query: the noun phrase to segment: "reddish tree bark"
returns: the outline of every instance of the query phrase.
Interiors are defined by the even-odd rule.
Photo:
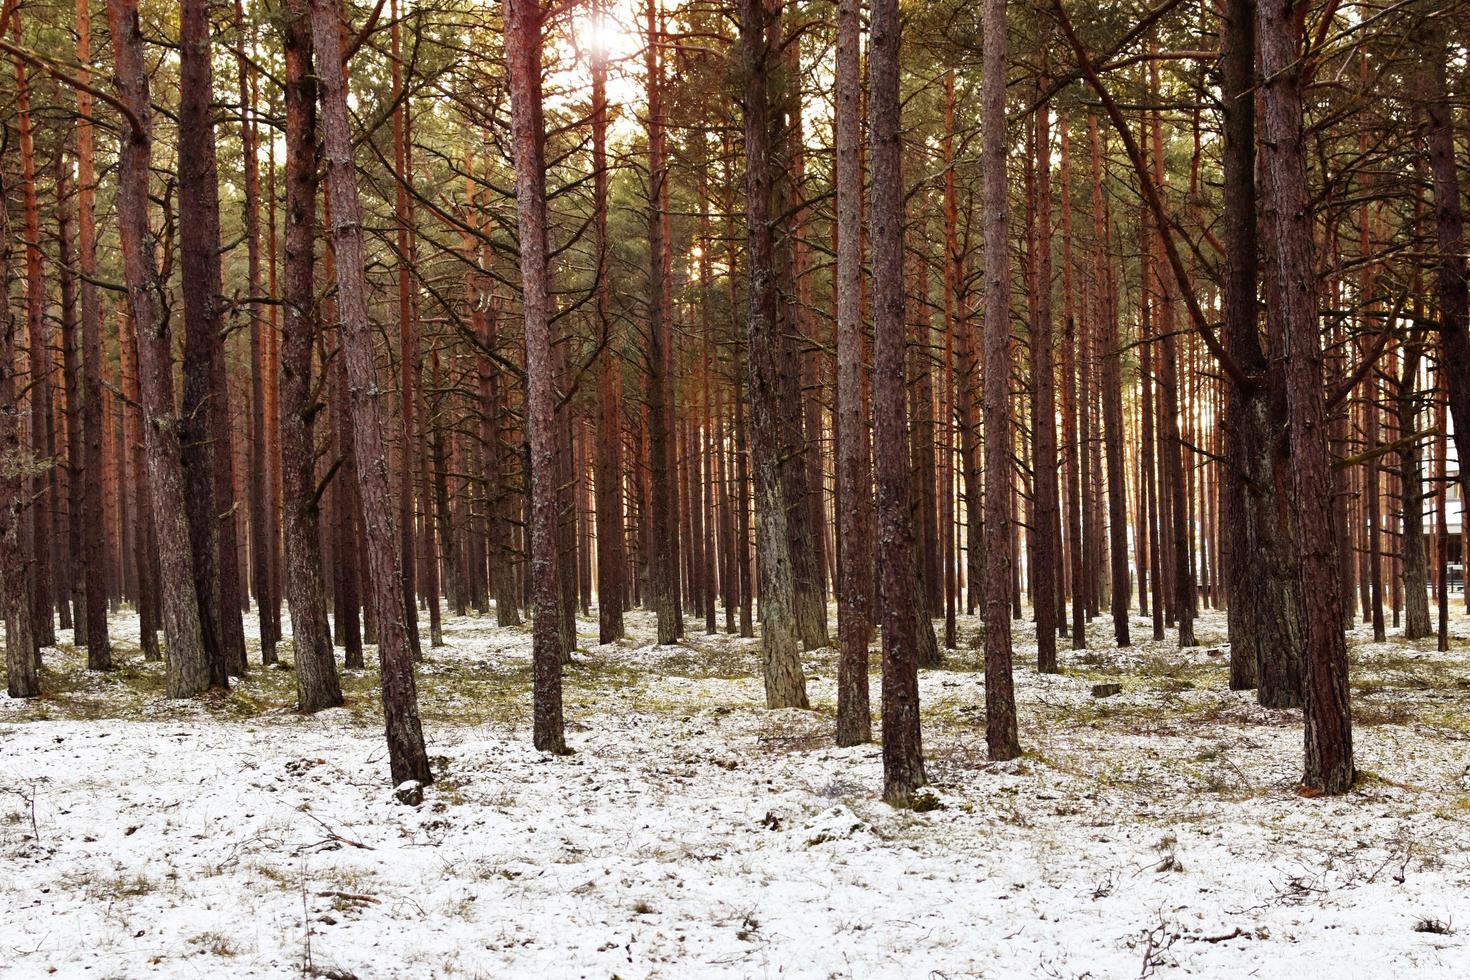
[[[566,753],[562,712],[556,532],[558,515],[554,465],[556,400],[550,310],[544,153],[545,127],[542,109],[542,57],[546,8],[537,0],[506,0],[506,41],[512,100],[512,131],[514,148],[527,384],[525,416],[531,463],[531,571],[534,611],[533,642],[534,680],[534,743],[537,749],[558,754]]]
[[[905,395],[905,295],[903,277],[903,193],[901,169],[899,67],[901,32],[897,0],[874,0],[871,8],[869,81],[872,184],[869,215],[874,273],[874,347],[873,394],[878,535],[883,660],[882,684],[884,800],[894,806],[912,806],[916,790],[926,782],[920,730],[918,678],[918,618],[925,610],[913,594],[917,570]]]
[[[242,0],[235,0],[235,22],[241,47],[236,53],[240,99],[243,111],[240,129],[244,185],[243,222],[247,252],[247,274],[249,347],[251,363],[249,499],[250,577],[259,623],[263,665],[275,663],[280,622],[272,620],[276,606],[272,564],[276,506],[268,461],[274,456],[267,426],[266,375],[274,366],[266,359],[268,342],[265,336],[268,327],[256,298],[261,295],[260,226],[259,213],[260,183],[257,136],[252,93],[252,70],[245,47],[246,33]]]
[[[155,259],[157,243],[149,222],[149,181],[152,141],[148,80],[136,0],[108,0],[108,15],[114,55],[115,85],[120,101],[133,116],[123,134],[119,163],[116,207],[129,307],[138,345],[139,374],[154,530],[160,565],[160,589],[166,646],[166,689],[170,697],[188,697],[209,687],[210,676],[200,620],[186,506],[179,435],[181,425],[175,411],[168,319],[162,313],[162,288]]]
[[[101,375],[102,365],[101,309],[96,283],[97,275],[95,201],[96,187],[92,93],[77,89],[77,189],[79,294],[82,334],[81,437],[83,441],[82,506],[82,512],[75,516],[83,530],[81,559],[86,603],[84,634],[88,639],[89,663],[107,664],[111,657],[106,625],[107,611],[106,576],[102,570],[108,545],[103,524],[102,482],[88,475],[100,473],[102,466],[101,421]],[[91,57],[91,0],[76,0],[77,52],[80,77],[86,81]],[[100,647],[95,652],[91,645],[94,635]],[[145,577],[140,568],[140,586]]]
[[[285,145],[284,311],[280,371],[280,422],[286,586],[297,680],[298,710],[309,713],[343,703],[327,622],[319,531],[319,509],[315,478],[315,419],[323,407],[314,392],[312,361],[317,335],[316,277],[314,256],[318,170],[315,80],[313,76],[310,13],[304,0],[290,0],[280,22],[284,55]],[[344,540],[338,539],[337,564],[356,567]],[[339,476],[339,504],[348,493]],[[339,631],[344,610],[338,606]],[[357,596],[342,596],[355,605]]]
[[[211,37],[207,0],[183,0],[180,19],[179,200],[179,240],[184,316],[183,456],[199,605],[213,685],[227,687],[230,674],[243,675],[245,667],[234,517],[232,439],[222,337],[222,285],[220,251],[218,173],[211,109],[212,94]]]
[[[868,647],[873,609],[871,450],[863,394],[862,245],[861,74],[861,0],[840,0],[837,12],[835,127],[837,358],[837,486],[842,557],[838,593],[839,664],[836,744],[853,745],[872,740],[868,672]]]
[[[55,645],[54,606],[52,599],[52,540],[51,451],[52,389],[48,323],[45,316],[47,300],[41,239],[33,124],[27,63],[18,56],[15,60],[16,82],[15,108],[17,121],[22,207],[24,224],[26,319],[29,374],[27,381],[30,421],[30,501],[27,509],[30,537],[27,559],[31,566],[27,581],[32,605],[31,624],[37,649],[34,655],[39,666],[39,647]],[[14,12],[13,29],[17,41],[23,39],[19,9]]]
[[[1031,368],[1031,408],[1035,511],[1034,562],[1031,572],[1033,609],[1036,621],[1038,671],[1045,673],[1057,672],[1056,636],[1057,632],[1061,561],[1057,549],[1060,523],[1058,501],[1055,378],[1053,360],[1050,143],[1049,108],[1043,105],[1035,114],[1034,146],[1036,169],[1034,209],[1036,222],[1036,260],[1030,346]]]
[[[1303,69],[1299,54],[1300,31],[1296,8],[1286,0],[1258,0],[1256,18],[1262,76],[1262,173],[1266,186],[1266,266],[1270,292],[1275,298],[1268,321],[1284,350],[1294,501],[1293,519],[1302,556],[1301,579],[1303,595],[1313,597],[1306,605],[1305,692],[1305,786],[1331,795],[1347,792],[1354,780],[1347,655],[1342,626],[1342,584],[1337,572],[1331,508],[1331,481],[1324,407],[1322,364],[1312,257],[1312,216],[1309,202],[1302,102]]]
[[[1005,95],[1007,49],[1005,0],[985,0],[982,9],[983,37],[983,66],[981,106],[985,288],[985,372],[984,383],[986,484],[985,493],[985,682],[988,751],[993,760],[1008,760],[1020,755],[1012,677],[1012,646],[1009,614],[1012,596],[1012,495],[1009,450],[1010,401],[1008,199],[1005,163],[1006,156]]]
[[[0,310],[0,459],[7,464],[0,467],[0,601],[5,621],[7,689],[11,698],[27,698],[40,696],[39,669],[32,619],[33,609],[28,582],[30,573],[21,539],[27,494],[21,461],[25,455],[20,428],[21,409],[17,401],[17,320],[7,302]],[[12,235],[7,208],[0,207],[0,292],[9,297],[12,278]],[[0,169],[0,200],[8,199],[8,188],[4,187],[4,172]]]
[[[365,274],[362,221],[347,104],[347,89],[341,41],[342,14],[339,0],[311,0],[311,17],[321,114],[322,145],[331,217],[330,231],[335,260],[342,345],[348,379],[355,452],[378,625],[380,670],[391,775],[395,784],[410,780],[428,784],[432,779],[420,724],[403,592],[390,476],[384,451],[382,409],[367,305],[368,287]]]
[[[780,127],[782,60],[779,53],[780,21],[762,0],[740,0],[740,40],[745,86],[746,229],[749,284],[747,330],[748,394],[752,435],[751,460],[755,481],[755,511],[763,636],[763,673],[768,707],[809,707],[798,653],[800,640],[789,515],[790,470],[799,469],[799,462],[781,459],[792,435],[781,431],[790,405],[778,405],[790,392],[798,365],[791,362],[782,338],[775,253],[773,201],[778,165],[773,154],[774,134]]]

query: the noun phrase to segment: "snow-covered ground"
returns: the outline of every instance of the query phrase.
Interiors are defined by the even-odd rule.
[[[1261,710],[1249,694],[1227,692],[1222,618],[1205,614],[1198,648],[1181,653],[1162,643],[1112,650],[1106,616],[1092,625],[1093,652],[1064,652],[1061,676],[1037,676],[1026,629],[1018,635],[1017,692],[1025,757],[1002,765],[985,760],[977,621],[965,619],[949,667],[922,675],[927,766],[939,808],[897,813],[877,800],[882,771],[877,747],[832,747],[835,658],[830,649],[806,656],[813,712],[764,710],[755,642],[691,631],[687,647],[650,648],[651,621],[634,613],[629,643],[580,652],[565,682],[571,757],[546,758],[529,746],[529,632],[493,627],[493,618],[447,620],[446,647],[431,651],[419,674],[425,729],[440,777],[417,808],[396,802],[388,777],[372,670],[347,676],[348,706],[305,719],[292,713],[293,675],[259,669],[227,696],[188,704],[162,699],[160,673],[125,639],[117,645],[124,669],[92,676],[70,647],[46,651],[48,697],[27,704],[0,698],[0,975],[28,976],[624,977],[1465,977],[1470,970],[1470,619],[1456,619],[1454,651],[1435,654],[1432,642],[1373,645],[1354,635],[1354,702],[1361,787],[1343,799],[1299,797],[1300,712]],[[1121,682],[1123,694],[1095,700],[1091,686]]]

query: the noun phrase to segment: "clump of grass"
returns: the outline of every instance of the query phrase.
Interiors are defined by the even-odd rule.
[[[202,951],[221,957],[232,957],[237,955],[238,951],[229,936],[217,931],[206,931],[191,938],[190,943],[201,947]]]
[[[1413,927],[1414,932],[1446,936],[1455,935],[1455,930],[1451,923],[1432,917],[1422,917],[1416,921]]]

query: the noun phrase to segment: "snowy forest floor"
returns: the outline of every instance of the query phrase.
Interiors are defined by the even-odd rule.
[[[1466,976],[1470,953],[1470,619],[1455,616],[1453,651],[1436,654],[1433,641],[1372,644],[1361,629],[1351,637],[1359,788],[1340,800],[1299,797],[1301,712],[1260,709],[1250,693],[1228,692],[1223,617],[1204,613],[1196,650],[1149,642],[1118,651],[1106,616],[1090,626],[1091,651],[1062,650],[1062,674],[1038,676],[1030,628],[1018,628],[1016,676],[1023,758],[999,765],[986,761],[978,620],[962,619],[960,649],[921,679],[926,763],[938,808],[898,813],[877,800],[882,770],[877,746],[834,749],[835,651],[805,656],[812,712],[764,709],[757,642],[691,630],[685,646],[651,648],[652,619],[634,612],[627,643],[594,648],[595,621],[579,623],[586,649],[565,672],[570,758],[546,758],[530,748],[530,632],[482,618],[446,618],[444,647],[429,651],[418,671],[423,723],[439,779],[417,808],[397,803],[388,779],[374,669],[346,674],[347,706],[305,718],[294,713],[294,675],[258,668],[228,694],[186,704],[163,699],[161,667],[141,661],[132,617],[114,621],[120,670],[93,675],[70,645],[46,650],[43,699],[0,702],[0,954],[6,976],[679,977]],[[1093,698],[1094,683],[1121,683],[1121,695]]]

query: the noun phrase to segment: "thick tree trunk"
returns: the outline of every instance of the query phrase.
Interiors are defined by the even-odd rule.
[[[136,0],[108,0],[108,15],[114,55],[116,91],[133,116],[123,134],[118,167],[117,210],[120,242],[132,325],[137,335],[140,389],[155,540],[160,566],[160,590],[166,647],[166,689],[170,697],[189,697],[209,687],[210,669],[204,645],[186,506],[180,443],[181,424],[175,411],[169,325],[162,303],[163,284],[159,280],[156,258],[157,243],[149,223],[149,183],[152,148],[151,115],[145,59]]]
[[[837,357],[837,488],[842,562],[838,590],[838,625],[840,652],[838,668],[837,745],[853,745],[872,740],[868,672],[868,646],[873,612],[870,442],[863,397],[862,243],[861,78],[861,0],[840,0],[837,11],[835,126]]]
[[[227,687],[230,676],[244,673],[243,629],[241,624],[233,513],[233,463],[222,333],[222,288],[219,227],[218,173],[211,110],[212,80],[210,27],[207,0],[182,0],[180,33],[179,186],[180,259],[184,314],[183,448],[196,582],[213,686]]]
[[[433,781],[421,730],[404,600],[390,478],[383,441],[381,396],[368,311],[362,222],[347,103],[348,97],[341,41],[342,14],[339,0],[310,0],[316,72],[321,103],[321,134],[331,218],[331,238],[335,259],[342,347],[347,372],[358,480],[366,528],[367,548],[375,598],[382,692],[391,775],[395,784],[410,780],[426,783]]]
[[[34,656],[39,670],[41,647],[55,645],[54,606],[52,599],[52,519],[50,427],[53,413],[49,326],[45,314],[48,300],[44,275],[30,89],[26,61],[15,58],[16,88],[15,102],[24,224],[26,333],[29,371],[27,382],[30,422],[29,447],[34,466],[30,468],[27,519],[30,533],[27,560],[30,566],[27,580],[31,604],[31,624],[35,642]],[[21,40],[21,19],[17,10],[13,24],[16,39]]]
[[[7,688],[10,698],[34,698],[41,694],[32,614],[33,610],[28,582],[30,571],[21,541],[27,493],[22,465],[0,465],[0,603],[5,622]],[[25,458],[20,426],[21,408],[17,401],[17,320],[8,303],[0,311],[0,458],[8,462]],[[12,232],[7,208],[0,207],[0,295],[9,296],[12,282]],[[3,175],[0,171],[0,200],[7,198]]]
[[[869,215],[874,274],[874,348],[873,393],[879,553],[883,556],[879,577],[883,656],[882,685],[884,800],[894,806],[912,806],[916,790],[926,782],[922,754],[919,711],[917,630],[928,606],[914,595],[913,584],[917,577],[905,395],[905,297],[903,277],[903,193],[901,169],[899,66],[901,31],[897,0],[874,0],[871,10],[869,75],[872,184]]]
[[[786,355],[787,347],[779,333],[781,322],[774,248],[773,183],[777,166],[773,156],[773,133],[779,128],[777,91],[783,67],[777,49],[779,22],[766,7],[766,0],[740,0],[740,35],[745,87],[746,218],[749,308],[747,322],[748,394],[752,435],[751,459],[755,480],[755,511],[763,636],[763,673],[768,707],[809,707],[800,661],[795,587],[787,495],[782,472],[793,463],[780,457],[791,435],[781,432],[783,414],[778,403],[793,384],[790,376],[799,369]]]
[[[1453,107],[1449,99],[1446,72],[1448,57],[1442,13],[1426,8],[1420,81],[1427,119],[1426,136],[1429,168],[1432,176],[1437,252],[1437,287],[1444,380],[1458,460],[1470,460],[1470,286],[1467,282],[1462,205],[1453,134]],[[1470,469],[1462,465],[1458,473],[1462,488],[1470,487]]]
[[[550,309],[544,154],[545,131],[542,110],[542,70],[543,30],[547,9],[537,0],[506,0],[506,35],[512,99],[512,131],[514,147],[527,383],[525,418],[531,461],[531,573],[533,597],[534,743],[537,749],[558,754],[566,753],[562,713],[558,583],[556,537],[558,515],[554,464],[556,399]]]
[[[299,710],[309,713],[343,703],[331,642],[326,630],[327,618],[319,534],[319,510],[316,493],[314,421],[323,407],[313,393],[312,355],[318,332],[314,254],[318,168],[316,120],[316,85],[312,70],[311,17],[305,0],[290,0],[280,22],[285,64],[285,152],[284,309],[280,375],[280,430],[282,458],[286,591],[291,622]],[[357,556],[344,549],[348,542],[339,537],[336,563],[356,567]],[[339,508],[351,493],[339,474],[336,490]],[[344,609],[339,604],[337,614],[340,634]],[[339,601],[356,603],[356,596],[342,596]]]
[[[1271,213],[1267,225],[1266,267],[1273,303],[1273,343],[1279,339],[1284,350],[1294,498],[1293,516],[1302,555],[1301,582],[1303,595],[1312,597],[1305,612],[1305,786],[1331,795],[1348,791],[1354,779],[1346,645],[1342,629],[1342,595],[1334,545],[1331,504],[1331,480],[1324,409],[1322,362],[1312,258],[1312,231],[1303,130],[1302,70],[1294,8],[1285,0],[1258,0],[1257,21],[1262,75],[1262,174],[1267,186],[1263,199]]]
[[[988,748],[991,759],[1008,760],[1020,755],[1013,688],[1010,613],[1012,586],[1012,489],[1009,446],[1010,406],[1008,199],[1006,160],[1005,90],[1007,51],[1006,0],[983,0],[983,69],[981,106],[985,288],[984,326],[986,359],[984,385],[986,476],[985,505],[985,682]]]

